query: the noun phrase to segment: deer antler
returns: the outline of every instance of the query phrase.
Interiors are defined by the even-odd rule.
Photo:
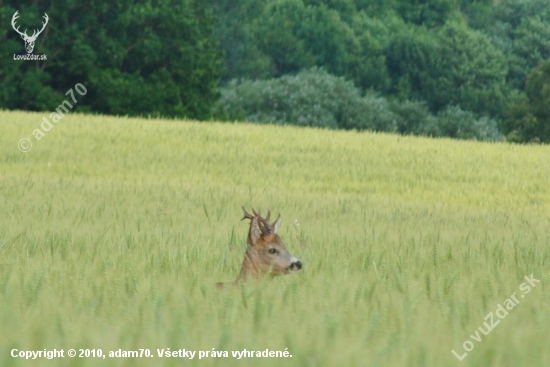
[[[277,222],[281,217],[280,213],[277,218],[271,225],[272,228],[274,228],[274,227]]]
[[[259,220],[260,225],[261,223],[261,232],[263,236],[269,235],[269,234],[273,233],[272,229],[266,219],[260,217]]]
[[[252,209],[253,213],[256,217],[260,217],[261,219],[260,208],[257,213],[254,209],[253,207]]]
[[[26,29],[24,33],[19,31],[19,25],[16,29],[16,19],[19,17],[18,12],[19,11],[16,11],[12,18],[11,24],[14,30],[18,33],[23,37],[25,36],[29,37],[28,36],[26,33],[27,30]]]
[[[244,207],[243,205],[242,207],[243,213],[244,215],[242,219],[240,220],[249,219],[253,219],[256,217],[247,212],[245,208]]]
[[[275,226],[281,217],[280,213],[277,219],[271,225],[269,222],[271,213],[268,207],[268,212],[266,218],[262,218],[259,209],[257,213],[254,209],[252,209],[253,215],[247,212],[243,205],[242,207],[243,213],[243,218],[240,220],[249,219],[253,220],[257,218],[259,223],[262,235],[267,235],[275,232]]]

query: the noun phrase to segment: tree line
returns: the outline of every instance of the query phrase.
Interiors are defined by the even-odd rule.
[[[9,24],[15,11],[19,10],[22,28],[38,27],[45,11],[51,21],[37,41],[36,52],[47,54],[47,61],[14,61],[11,55],[25,52],[21,38],[11,27],[0,30],[0,107],[8,109],[49,110],[63,100],[63,93],[76,82],[82,83],[90,92],[79,107],[81,111],[107,114],[226,119],[246,119],[250,121],[386,131],[415,134],[523,142],[550,142],[550,8],[545,0],[393,0],[205,0],[125,0],[113,3],[102,0],[41,0],[25,2],[3,0],[0,9],[1,24]]]
[[[0,108],[42,111],[51,110],[65,99],[64,93],[76,83],[84,84],[88,91],[86,98],[79,102],[78,111],[117,115],[145,115],[178,117],[209,118],[211,105],[218,99],[218,84],[222,71],[222,52],[212,36],[216,21],[213,3],[207,0],[163,0],[153,1],[123,0],[114,2],[105,0],[38,0],[34,1],[0,0],[0,23],[6,25],[0,29]],[[12,55],[25,54],[21,37],[9,26],[16,10],[20,16],[16,21],[21,30],[27,28],[30,36],[33,29],[41,26],[44,13],[48,14],[49,22],[44,31],[36,40],[35,53],[46,54],[47,61],[15,61]]]
[[[550,78],[548,62],[550,55],[550,8],[546,0],[504,0],[497,3],[490,0],[279,0],[259,3],[251,0],[216,0],[218,19],[215,36],[225,54],[222,81],[222,97],[215,110],[225,112],[227,118],[238,117],[265,121],[265,116],[270,114],[268,85],[285,84],[284,76],[294,75],[318,66],[328,73],[351,81],[367,99],[374,94],[387,106],[384,117],[377,117],[378,125],[367,121],[373,115],[364,118],[360,126],[376,126],[376,130],[460,137],[461,132],[452,130],[451,126],[462,126],[460,116],[468,116],[469,126],[477,126],[474,136],[496,138],[498,134],[487,134],[496,124],[501,135],[511,141],[550,141]],[[240,105],[239,99],[231,98],[237,90],[246,90],[249,80],[264,80],[265,88],[255,83],[256,91]],[[449,118],[450,111],[460,111],[455,118]],[[391,118],[398,110],[401,117]],[[327,76],[319,74],[320,83]]]

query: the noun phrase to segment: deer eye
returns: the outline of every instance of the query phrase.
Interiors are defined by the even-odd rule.
[[[273,248],[270,248],[268,251],[269,254],[274,254],[278,253],[277,249]]]

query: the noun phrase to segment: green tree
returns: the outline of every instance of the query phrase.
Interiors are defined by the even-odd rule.
[[[514,89],[523,90],[529,71],[541,61],[548,57],[548,46],[550,18],[550,8],[547,0],[503,0],[493,7],[490,17],[484,16],[485,22],[474,22],[474,26],[489,35],[492,43],[506,55],[509,66],[509,72],[507,76],[508,89]]]
[[[494,7],[494,17],[492,23],[499,22],[509,24],[511,29],[514,29],[520,25],[524,19],[536,16],[539,16],[543,19],[548,20],[550,17],[550,10],[547,0],[502,0]],[[492,24],[487,24],[487,26],[490,30]]]
[[[467,19],[468,23],[472,28],[477,29],[481,28],[485,25],[492,21],[492,17],[494,12],[494,0],[457,0],[462,16]]]
[[[254,20],[262,15],[265,7],[265,3],[254,0],[214,0],[216,14],[219,20],[216,24],[213,36],[217,41],[224,54],[223,62],[224,72],[222,79],[224,83],[233,78],[267,78],[275,74],[275,71],[270,57],[262,52],[257,38]]]
[[[445,23],[450,16],[452,12],[458,8],[455,0],[400,0],[397,5],[397,10],[404,20],[418,25],[435,26],[439,26]]]
[[[538,141],[548,143],[550,142],[550,59],[542,62],[529,73],[526,84],[526,99],[512,108],[507,119],[503,122],[503,130],[508,136],[509,140],[517,142],[521,142]]]
[[[352,18],[357,14],[357,10],[356,5],[354,0],[304,0],[305,5],[322,6],[329,8],[327,9],[335,10],[339,15],[347,23],[351,22]]]
[[[299,36],[298,29],[302,21],[305,17],[306,7],[301,0],[286,0],[279,2],[272,2],[267,4],[263,14],[254,23],[255,39],[261,51],[270,58],[274,72],[272,75],[277,77],[289,73],[295,73],[304,68],[308,68],[315,65],[315,57],[312,51],[308,49],[305,40]]]
[[[254,25],[257,43],[264,54],[271,59],[275,77],[290,73],[295,73],[305,68],[317,66],[326,68],[329,72],[339,75],[345,74],[348,55],[348,49],[353,42],[354,35],[352,30],[340,16],[338,11],[330,8],[324,4],[316,5],[307,5],[301,0],[282,0],[268,3],[262,16],[254,21]]]
[[[216,29],[215,35],[226,54],[225,63],[227,73],[223,76],[223,81],[236,78],[262,78],[277,77],[287,74],[293,74],[313,66],[321,67],[333,74],[345,77],[352,80],[363,89],[373,88],[380,91],[386,91],[391,84],[385,65],[385,51],[393,33],[405,24],[395,15],[387,15],[382,19],[369,17],[365,12],[356,10],[354,3],[350,0],[273,0],[261,3],[244,0],[229,2],[225,0],[216,0],[217,11],[221,20]]]
[[[472,111],[480,115],[499,116],[504,107],[506,92],[505,80],[508,69],[506,59],[503,53],[492,45],[488,37],[459,23],[449,22],[436,33],[424,27],[409,26],[407,30],[397,35],[388,48],[387,66],[392,78],[392,92],[401,99],[420,100],[426,101],[433,112],[437,112],[449,105],[456,105],[465,110]]]
[[[215,104],[214,115],[219,118],[229,120],[244,120],[260,123],[290,124],[302,126],[384,131],[393,131],[397,129],[396,118],[385,99],[370,93],[362,97],[360,90],[354,87],[353,83],[341,77],[337,77],[317,68],[313,68],[293,75],[288,75],[267,80],[233,80],[222,88],[222,98]]]
[[[40,37],[35,52],[47,54],[48,61],[24,62],[1,58],[0,66],[0,106],[11,109],[52,110],[65,98],[64,93],[78,82],[86,86],[88,94],[77,103],[76,108],[107,114],[136,115],[146,114],[200,118],[208,117],[211,106],[217,98],[217,85],[221,70],[221,55],[211,37],[215,18],[210,1],[188,0],[159,0],[148,2],[129,0],[110,2],[106,0],[60,1],[47,0],[29,3],[10,0],[4,1],[0,13],[1,22],[8,25],[15,10],[20,10],[22,28],[32,28],[32,24],[40,25],[40,18],[45,11],[50,19],[45,32]],[[0,45],[0,55],[22,53],[22,43],[18,35],[11,31],[0,35],[4,41]]]
[[[528,73],[542,61],[550,58],[550,22],[545,22],[538,16],[533,17],[525,18],[517,28],[513,32],[514,39],[513,42],[513,57],[511,57],[509,78],[511,86],[523,90]]]
[[[345,76],[354,81],[355,85],[364,90],[373,89],[385,93],[389,92],[391,85],[391,79],[387,64],[387,50],[396,34],[400,34],[405,25],[400,18],[393,14],[386,15],[382,18],[374,18],[369,16],[364,12],[359,12],[354,18],[352,24],[354,35],[350,45],[348,46]]]
[[[437,88],[437,80],[439,76],[441,59],[439,40],[434,33],[429,31],[425,28],[412,25],[408,26],[395,35],[388,47],[387,52],[387,67],[392,79],[392,87],[391,92],[402,100],[427,100],[431,107],[435,104],[431,101],[433,90]]]
[[[437,88],[427,93],[429,97],[429,102],[437,111],[448,105],[457,105],[464,109],[482,115],[500,116],[504,108],[506,99],[506,78],[508,67],[505,55],[492,44],[487,36],[477,31],[468,28],[462,24],[451,22],[444,26],[439,33],[439,52],[441,56],[441,61],[438,65],[437,76]]]
[[[358,11],[364,11],[365,13],[377,18],[386,16],[389,13],[394,13],[400,0],[354,0],[354,3]]]

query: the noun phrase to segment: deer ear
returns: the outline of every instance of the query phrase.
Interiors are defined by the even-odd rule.
[[[260,238],[262,234],[260,224],[258,217],[254,217],[251,221],[250,231],[249,235],[252,247],[253,246],[254,246],[259,238]]]
[[[273,233],[277,233],[279,227],[281,223],[281,219],[280,213],[278,217],[276,220],[272,225],[272,227]]]

